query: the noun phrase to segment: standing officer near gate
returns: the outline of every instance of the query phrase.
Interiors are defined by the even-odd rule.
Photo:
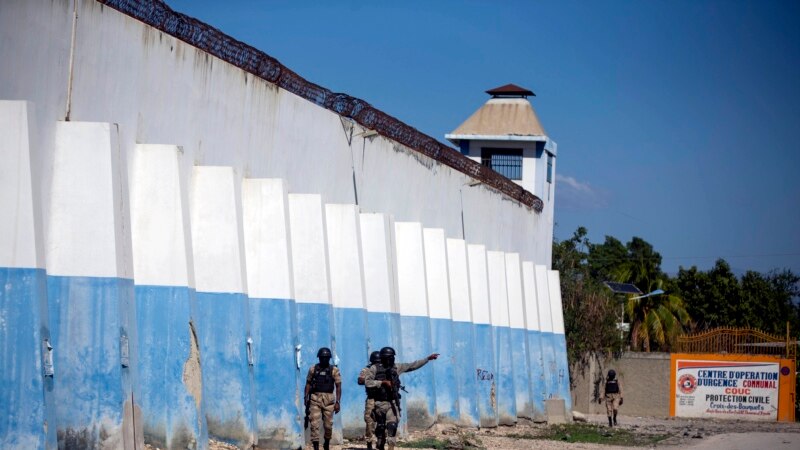
[[[606,381],[599,402],[600,404],[604,399],[606,404],[609,427],[617,426],[617,416],[619,406],[623,404],[623,394],[622,387],[619,381],[616,377],[616,371],[611,368],[608,372]]]
[[[434,353],[425,358],[409,363],[403,363],[395,364],[395,350],[390,347],[383,347],[380,352],[381,365],[374,365],[370,367],[365,376],[365,384],[367,388],[381,388],[376,397],[373,414],[376,423],[375,434],[378,441],[377,450],[385,450],[384,445],[388,442],[388,450],[394,450],[398,423],[401,411],[400,404],[400,392],[401,387],[399,375],[403,373],[415,370],[425,365],[428,361],[437,359],[440,354]]]
[[[318,350],[319,363],[311,367],[308,373],[305,387],[306,417],[307,421],[311,426],[310,436],[314,450],[319,450],[319,420],[323,418],[324,430],[324,439],[323,450],[329,450],[333,424],[333,414],[340,412],[340,402],[342,393],[341,382],[341,377],[338,367],[331,365],[330,361],[332,354],[329,348],[323,347]]]

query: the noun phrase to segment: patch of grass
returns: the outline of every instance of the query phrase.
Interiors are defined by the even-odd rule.
[[[407,448],[426,449],[430,449],[443,450],[447,448],[448,443],[447,441],[433,438],[423,438],[415,441],[397,442],[397,447]]]
[[[530,433],[518,434],[510,434],[506,436],[518,439],[532,439],[555,440],[574,443],[592,443],[625,446],[648,446],[666,439],[668,435],[641,433],[637,433],[630,430],[618,428],[611,428],[590,424],[568,424],[548,427],[539,434],[535,435]]]
[[[465,450],[483,450],[482,444],[474,433],[468,433],[460,434],[449,439],[437,439],[432,437],[428,437],[417,440],[398,442],[396,447],[408,448],[427,449],[444,450],[455,447]]]

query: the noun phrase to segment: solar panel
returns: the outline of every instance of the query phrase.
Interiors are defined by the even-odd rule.
[[[642,293],[634,284],[626,283],[620,283],[607,281],[603,283],[615,293],[626,294],[632,294],[641,295]]]

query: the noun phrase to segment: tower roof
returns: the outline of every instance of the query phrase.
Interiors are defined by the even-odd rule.
[[[506,85],[495,88],[485,91],[486,93],[491,95],[494,97],[513,97],[518,96],[524,98],[528,96],[536,96],[531,90],[518,86],[514,84],[506,84]]]
[[[546,133],[537,116],[530,102],[524,97],[535,94],[531,91],[512,84],[485,91],[493,96],[456,129],[445,137],[456,144],[463,139],[504,140],[541,141],[546,140]]]

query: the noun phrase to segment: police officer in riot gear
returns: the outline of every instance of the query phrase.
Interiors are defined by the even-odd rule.
[[[330,348],[322,347],[317,352],[319,363],[310,368],[308,373],[305,387],[306,419],[311,426],[310,436],[314,450],[319,450],[319,420],[323,419],[324,431],[324,439],[323,450],[329,450],[333,424],[333,414],[340,412],[341,388],[341,377],[338,367],[330,364],[332,354]]]
[[[381,388],[370,388],[365,386],[366,396],[364,415],[365,427],[365,438],[367,445],[367,450],[372,450],[372,440],[375,428],[375,422],[373,418],[373,411],[376,397],[377,397]],[[370,360],[366,367],[362,369],[357,380],[359,385],[365,385],[366,374],[370,367],[380,364],[380,351],[373,351],[370,355]]]
[[[388,450],[394,450],[396,438],[397,427],[401,412],[400,403],[400,394],[401,386],[399,376],[403,373],[419,369],[429,361],[437,359],[440,354],[434,353],[425,358],[409,363],[403,363],[395,364],[396,351],[390,347],[383,347],[380,352],[380,365],[371,366],[365,376],[365,384],[367,388],[378,388],[373,414],[376,423],[375,434],[378,440],[377,450],[385,450],[384,444],[388,444]]]
[[[609,427],[617,426],[617,416],[619,406],[623,404],[622,387],[619,381],[616,377],[616,370],[610,369],[607,374],[606,381],[604,385],[603,392],[598,400],[600,404],[605,400],[606,404]]]

